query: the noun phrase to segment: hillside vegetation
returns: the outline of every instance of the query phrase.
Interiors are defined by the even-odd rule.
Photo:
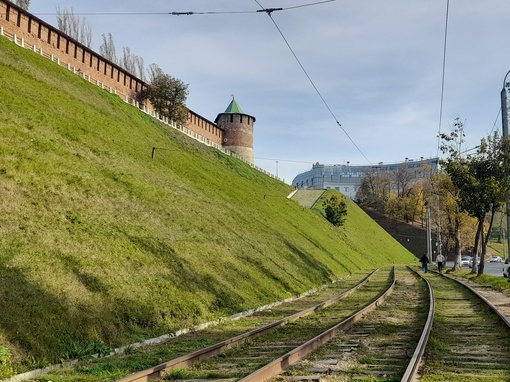
[[[167,128],[115,96],[41,57],[0,37],[0,296],[0,354],[9,359],[15,372],[63,359],[78,357],[101,346],[119,346],[296,295],[355,271],[395,263],[411,262],[415,259],[353,203],[349,201],[347,221],[343,227],[334,228],[317,211],[304,208],[286,196],[292,191],[290,186],[262,174],[243,162],[189,139],[179,132]],[[152,147],[158,147],[155,158],[151,158]]]

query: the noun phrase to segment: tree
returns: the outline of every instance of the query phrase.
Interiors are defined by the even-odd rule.
[[[408,193],[411,187],[413,177],[411,173],[408,169],[407,162],[400,165],[397,169],[393,175],[398,197],[401,198],[405,197]]]
[[[30,3],[30,0],[16,0],[16,2],[15,3],[21,8],[28,11]]]
[[[60,30],[84,45],[89,48],[91,48],[92,42],[92,30],[89,24],[85,23],[85,18],[81,19],[79,16],[75,15],[74,11],[72,7],[68,8],[61,9],[58,5],[56,8],[57,26]]]
[[[461,270],[461,261],[462,243],[467,240],[466,233],[472,234],[469,226],[472,219],[461,208],[459,203],[460,191],[454,185],[451,178],[448,174],[443,172],[432,177],[431,182],[433,195],[430,198],[432,211],[438,211],[438,221],[441,227],[443,236],[445,250],[454,252],[454,270]]]
[[[188,84],[183,83],[182,81],[164,73],[162,69],[155,64],[151,64],[148,71],[150,79],[150,83],[140,94],[140,99],[149,101],[157,112],[178,124],[185,125],[188,111],[185,105],[188,93]]]
[[[99,48],[99,52],[101,56],[112,62],[117,64],[117,57],[116,48],[113,39],[111,32],[110,34],[109,32],[107,37],[104,33],[102,36],[103,41]]]
[[[445,170],[450,176],[453,184],[458,191],[458,202],[461,209],[471,216],[477,219],[478,225],[475,241],[475,258],[473,264],[473,272],[478,272],[479,275],[483,274],[488,240],[492,227],[494,216],[500,205],[504,203],[510,192],[510,153],[508,140],[502,140],[497,133],[490,137],[483,139],[475,154],[465,157],[461,156],[459,150],[449,148],[450,157],[442,161]],[[477,250],[479,241],[481,255],[480,264],[477,270]],[[486,217],[489,213],[488,225],[486,233],[484,225]]]
[[[324,211],[327,219],[330,223],[336,226],[340,226],[344,223],[347,213],[347,207],[345,201],[342,196],[338,197],[337,195],[332,195],[331,197],[323,202]]]
[[[144,63],[143,58],[131,52],[130,47],[123,47],[123,55],[119,63],[121,67],[122,67],[132,74],[143,80],[144,80],[145,74]]]
[[[361,180],[361,184],[357,192],[356,197],[357,199],[362,205],[382,210],[388,200],[391,189],[391,177],[389,173],[385,171],[380,171],[376,168],[364,173]]]

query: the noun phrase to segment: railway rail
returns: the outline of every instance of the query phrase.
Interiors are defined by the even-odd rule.
[[[315,305],[294,313],[287,317],[234,337],[190,354],[182,356],[151,368],[122,378],[118,382],[132,382],[147,381],[166,377],[171,378],[177,374],[183,375],[183,368],[191,366],[184,374],[190,379],[204,378],[224,374],[220,379],[239,379],[245,377],[282,356],[291,348],[299,346],[323,332],[330,329],[345,319],[351,317],[351,322],[358,320],[368,311],[380,304],[393,288],[395,283],[395,275],[394,270],[388,268],[371,273],[348,290]]]
[[[431,272],[424,274],[418,267],[383,268],[368,274],[360,273],[301,298],[260,311],[217,330],[207,330],[208,334],[197,332],[169,341],[164,353],[177,358],[121,378],[118,382],[179,380],[183,382],[219,382],[372,381],[475,382],[510,381],[510,298],[494,292],[458,277]],[[47,381],[66,381],[68,377],[61,373],[41,379]],[[128,363],[128,356],[120,358],[120,362]],[[197,349],[186,355],[184,349]],[[235,337],[225,340],[227,332]]]
[[[383,269],[371,274],[349,289],[333,297],[281,319],[221,343],[123,378],[119,382],[180,379],[186,381],[245,382],[272,381],[349,381],[353,380],[388,381],[506,381],[510,380],[510,321],[504,313],[498,312],[498,305],[487,305],[488,299],[475,294],[476,290],[443,275],[431,272],[424,274],[413,269],[400,267],[397,272],[393,269]]]

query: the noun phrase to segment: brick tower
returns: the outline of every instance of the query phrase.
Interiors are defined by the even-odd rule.
[[[214,122],[223,130],[223,140],[222,145],[224,148],[234,152],[250,164],[254,164],[253,143],[253,127],[256,120],[253,116],[248,115],[244,113],[233,97],[231,102],[224,113],[219,113]]]

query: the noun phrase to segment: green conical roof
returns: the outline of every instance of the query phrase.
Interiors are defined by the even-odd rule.
[[[227,108],[224,113],[233,114],[244,114],[244,113],[234,98],[233,98],[231,102]]]

